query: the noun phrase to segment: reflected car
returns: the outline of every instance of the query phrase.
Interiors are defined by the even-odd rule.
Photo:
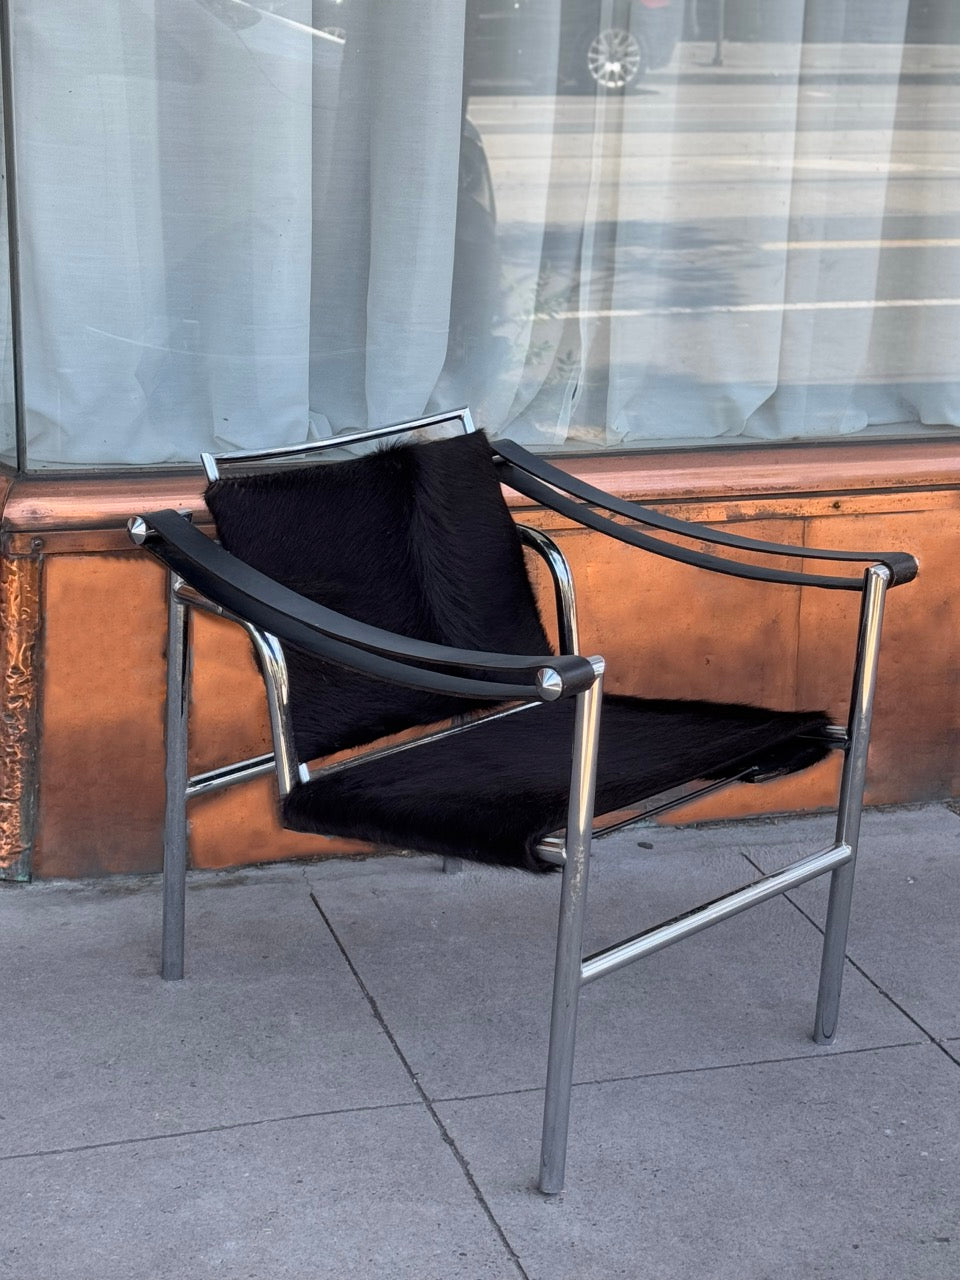
[[[490,368],[497,358],[497,340],[493,331],[501,305],[501,263],[497,231],[497,213],[493,183],[481,135],[471,120],[464,118],[460,149],[459,186],[447,355],[444,370],[446,376],[454,379],[458,394],[469,402],[478,401],[484,389]]]
[[[546,83],[542,67],[542,33],[556,21],[556,0],[468,0],[466,63],[471,87],[504,82],[525,83],[548,90],[571,87],[585,92],[622,93],[638,86],[646,72],[665,66],[672,57],[682,29],[684,0],[562,0],[560,15],[560,49],[557,81]]]
[[[558,0],[466,0],[465,78],[469,89],[498,84],[522,85],[552,92],[571,88],[587,92],[622,93],[638,86],[646,72],[665,66],[672,58],[683,24],[684,0],[560,0],[560,59],[544,58],[544,34],[556,28]],[[351,10],[364,0],[314,0],[314,26],[341,38],[349,34]]]

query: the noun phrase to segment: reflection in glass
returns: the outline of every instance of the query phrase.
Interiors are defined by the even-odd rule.
[[[505,359],[476,407],[478,420],[545,449],[637,448],[918,434],[960,427],[960,391],[952,356],[960,336],[960,227],[952,130],[960,105],[960,21],[947,3],[866,5],[857,0],[789,0],[776,6],[706,0],[686,9],[684,35],[665,71],[649,71],[621,92],[584,94],[572,79],[561,77],[554,97],[491,76],[473,81],[468,113],[484,140],[496,197],[503,290],[500,323]],[[529,43],[521,29],[524,5],[513,16],[504,64]],[[728,36],[717,45],[722,11]]]

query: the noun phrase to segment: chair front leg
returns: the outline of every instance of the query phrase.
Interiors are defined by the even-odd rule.
[[[562,879],[545,1096],[539,1187],[544,1194],[555,1195],[563,1189],[575,1049],[577,1011],[582,980],[582,947],[590,857],[602,693],[602,659],[593,659],[598,677],[592,686],[577,697],[572,774]]]
[[[837,844],[845,844],[852,851],[849,860],[832,871],[823,946],[814,1035],[817,1044],[830,1044],[836,1033],[848,928],[857,854],[885,596],[891,573],[883,564],[868,569],[861,611],[854,682],[848,726],[849,739],[842,777],[837,830]]]
[[[165,731],[165,810],[163,844],[163,906],[161,960],[161,976],[165,979],[182,979],[184,970],[184,927],[187,848],[186,794],[187,784],[187,746],[189,687],[189,623],[188,608],[178,596],[179,580],[172,574],[168,574],[168,620]]]

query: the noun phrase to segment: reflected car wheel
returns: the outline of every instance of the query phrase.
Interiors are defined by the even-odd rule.
[[[648,63],[647,51],[641,37],[627,28],[611,27],[588,33],[582,42],[577,79],[584,88],[609,93],[623,93],[636,84],[646,71]]]

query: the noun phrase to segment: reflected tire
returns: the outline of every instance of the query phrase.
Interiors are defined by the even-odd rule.
[[[584,91],[605,94],[623,94],[636,87],[647,71],[649,64],[648,49],[642,36],[626,27],[616,25],[586,31],[578,43],[575,65],[572,69],[577,84]]]

